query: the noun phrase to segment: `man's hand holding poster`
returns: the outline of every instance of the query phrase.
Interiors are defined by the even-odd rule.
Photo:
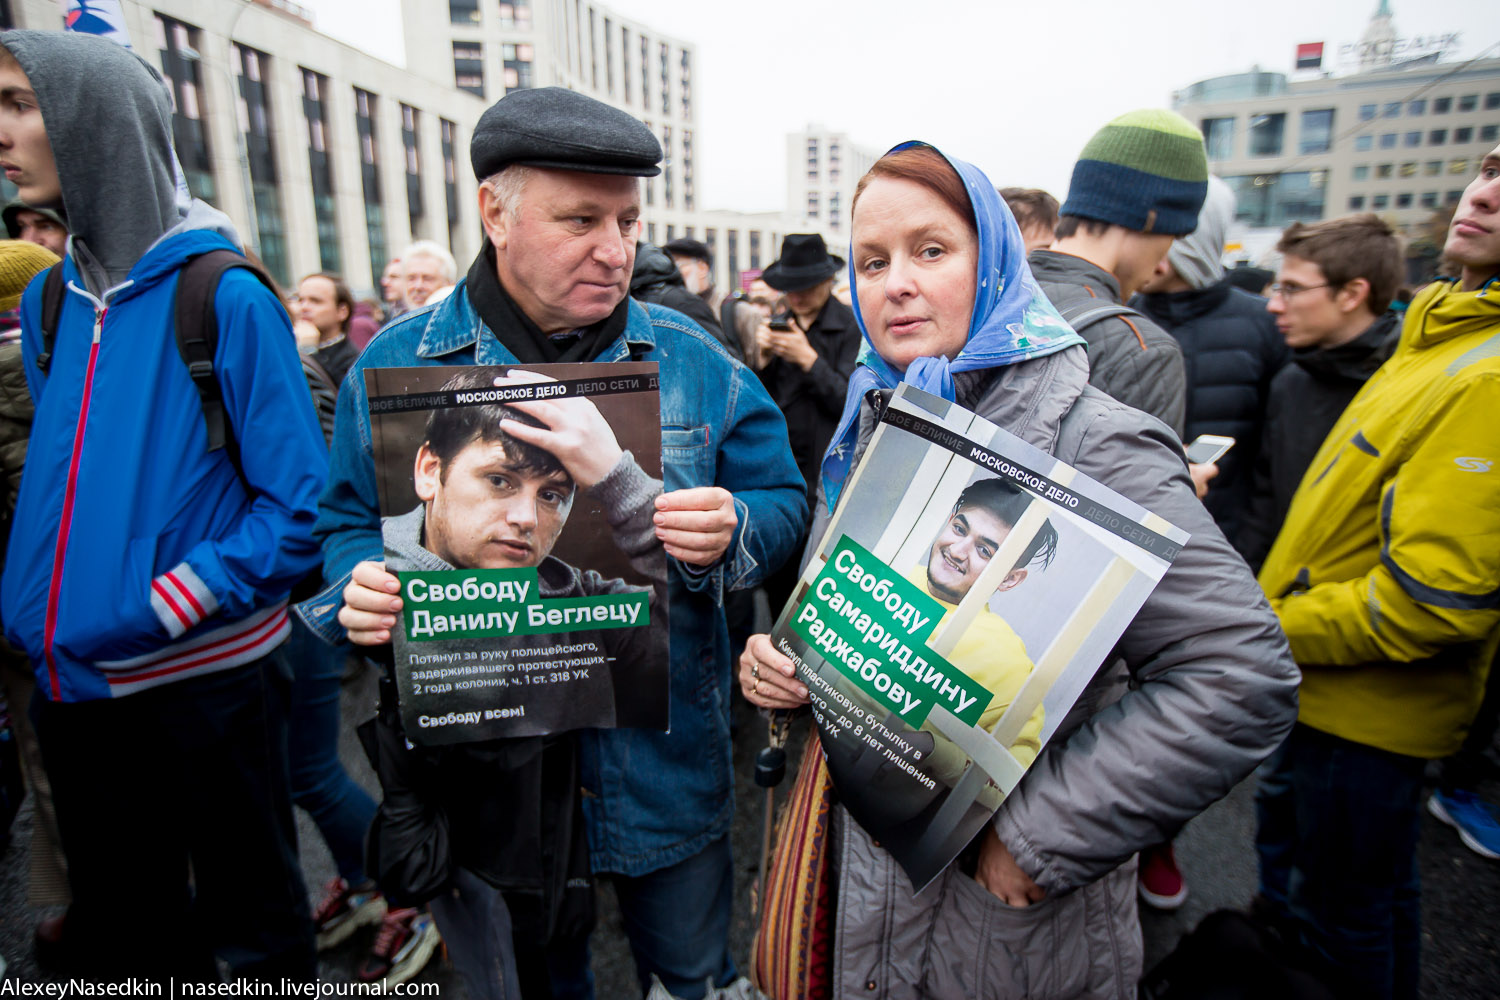
[[[630,726],[665,729],[668,721],[666,558],[652,521],[662,483],[657,365],[613,363],[500,367],[373,369],[366,372],[387,569],[400,579],[403,606],[394,635],[395,665],[404,729],[414,743],[439,744],[534,735],[585,727]]]
[[[1030,766],[1187,539],[1186,533],[965,409],[904,385],[893,397],[831,524],[771,636],[808,690],[822,745],[840,800],[868,833],[897,859],[920,890],[972,840]]]

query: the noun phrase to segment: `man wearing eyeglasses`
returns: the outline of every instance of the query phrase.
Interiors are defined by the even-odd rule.
[[[1284,258],[1266,306],[1292,353],[1292,363],[1282,367],[1270,381],[1250,497],[1237,543],[1251,567],[1258,569],[1284,521],[1293,496],[1315,453],[1350,401],[1390,353],[1399,334],[1399,316],[1388,308],[1404,275],[1401,242],[1388,225],[1373,214],[1361,214],[1310,224],[1292,223],[1276,247]]]
[[[1500,148],[1494,149],[1457,205],[1443,253],[1458,274],[1429,283],[1412,302],[1393,354],[1356,394],[1314,455],[1259,576],[1303,674],[1297,725],[1264,767],[1257,797],[1261,911],[1279,923],[1286,939],[1338,994],[1378,1000],[1416,1000],[1420,978],[1419,884],[1416,860],[1425,765],[1459,750],[1476,716],[1500,635],[1500,425],[1500,209]],[[1289,339],[1324,306],[1337,313],[1353,287],[1368,284],[1366,315],[1372,319],[1384,301],[1371,279],[1333,273],[1326,261],[1311,273],[1296,269],[1313,252],[1299,242],[1282,270],[1272,309],[1281,309]]]

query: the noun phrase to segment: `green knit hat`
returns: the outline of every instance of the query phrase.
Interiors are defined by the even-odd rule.
[[[1207,192],[1208,162],[1201,134],[1190,122],[1177,113],[1162,109],[1144,109],[1126,113],[1110,122],[1090,139],[1075,165],[1067,199],[1060,214],[1112,223],[1134,231],[1178,236],[1193,232]]]

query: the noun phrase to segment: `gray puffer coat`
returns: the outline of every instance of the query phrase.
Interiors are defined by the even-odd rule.
[[[1127,316],[1103,318],[1079,331],[1088,344],[1089,383],[1113,397],[1162,420],[1181,438],[1184,432],[1187,388],[1183,351],[1175,339],[1146,316],[1137,313]],[[1066,318],[1075,314],[1068,310],[1086,310],[1098,305],[1121,305],[1120,285],[1114,275],[1085,259],[1066,253],[1039,248],[1028,255],[1028,265],[1046,296]]]
[[[839,809],[833,858],[838,876],[834,996],[892,1000],[915,998],[1131,998],[1141,973],[1142,945],[1135,901],[1134,856],[1140,848],[1168,840],[1186,821],[1223,796],[1277,746],[1294,721],[1299,677],[1282,632],[1249,571],[1195,498],[1178,438],[1166,425],[1090,387],[1084,350],[1076,348],[1012,366],[956,375],[957,401],[1191,533],[1192,537],[1116,646],[1118,661],[1100,671],[993,822],[1017,863],[1047,892],[1044,901],[1026,908],[1010,908],[952,865],[918,898],[900,867]],[[820,495],[809,552],[828,528],[828,510]],[[867,402],[860,421],[860,451],[873,431],[874,414]],[[1123,663],[1134,683],[1125,691]]]

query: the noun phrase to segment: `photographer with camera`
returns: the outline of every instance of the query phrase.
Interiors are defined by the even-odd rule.
[[[843,259],[829,253],[823,237],[817,234],[789,234],[784,238],[780,257],[766,268],[760,278],[773,289],[785,295],[785,306],[758,327],[756,338],[760,378],[786,418],[793,455],[807,485],[809,500],[817,494],[817,477],[825,451],[839,422],[849,378],[854,369],[861,339],[852,310],[831,295],[836,275],[845,267]],[[797,568],[795,559],[765,585],[773,612],[777,611],[796,582]]]

